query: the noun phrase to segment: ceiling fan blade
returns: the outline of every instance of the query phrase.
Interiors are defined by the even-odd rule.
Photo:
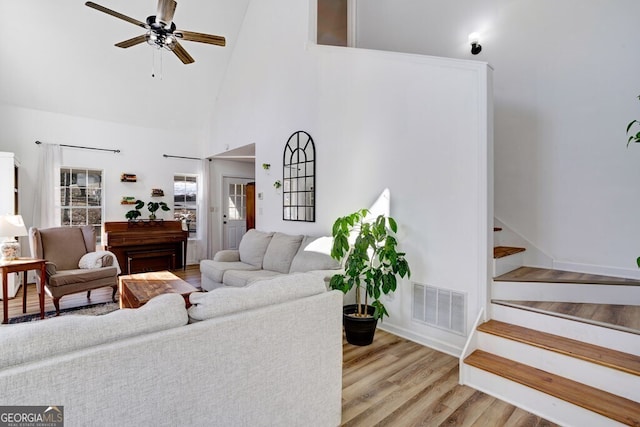
[[[145,23],[142,22],[102,6],[90,1],[89,1],[84,4],[89,7],[118,18],[143,28],[147,28]]]
[[[174,45],[172,50],[175,55],[185,64],[189,64],[195,62],[195,61],[183,47],[176,41]]]
[[[221,36],[207,34],[194,32],[183,30],[175,30],[173,34],[177,37],[187,41],[191,41],[210,44],[221,46],[225,46],[226,42],[225,38]]]
[[[176,0],[158,0],[158,6],[156,16],[156,21],[157,23],[161,22],[165,24],[165,26],[170,26],[172,22],[176,8],[177,4]]]
[[[145,35],[141,35],[115,44],[115,46],[122,48],[128,48],[141,43],[146,42],[147,36]]]

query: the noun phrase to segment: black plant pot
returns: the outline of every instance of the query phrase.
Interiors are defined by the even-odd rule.
[[[357,304],[352,304],[343,306],[343,324],[345,331],[346,339],[348,343],[359,346],[364,346],[369,345],[372,343],[377,325],[377,319],[372,317],[375,311],[375,308],[367,305],[366,310],[371,317],[358,317],[350,316],[349,314],[357,313]]]

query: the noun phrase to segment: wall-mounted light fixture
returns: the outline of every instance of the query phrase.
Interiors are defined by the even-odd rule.
[[[480,53],[482,49],[482,47],[479,43],[479,39],[480,39],[479,33],[475,32],[474,32],[470,34],[469,33],[468,40],[471,45],[471,54],[476,55]]]

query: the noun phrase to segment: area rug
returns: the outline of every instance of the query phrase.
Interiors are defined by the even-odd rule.
[[[109,313],[119,309],[119,303],[108,302],[106,303],[100,303],[84,306],[69,308],[60,310],[60,316],[72,314],[77,315],[91,315],[95,316]],[[40,313],[35,313],[16,317],[10,318],[8,322],[10,324],[29,322],[40,320]],[[45,319],[47,318],[56,317],[56,312],[54,311],[45,312]]]

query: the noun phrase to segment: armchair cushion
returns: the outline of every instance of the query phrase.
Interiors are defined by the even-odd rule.
[[[53,287],[71,285],[90,282],[97,280],[111,278],[117,275],[116,267],[112,266],[108,267],[104,267],[91,269],[78,269],[58,271],[56,274],[49,276],[48,281],[48,286]]]

